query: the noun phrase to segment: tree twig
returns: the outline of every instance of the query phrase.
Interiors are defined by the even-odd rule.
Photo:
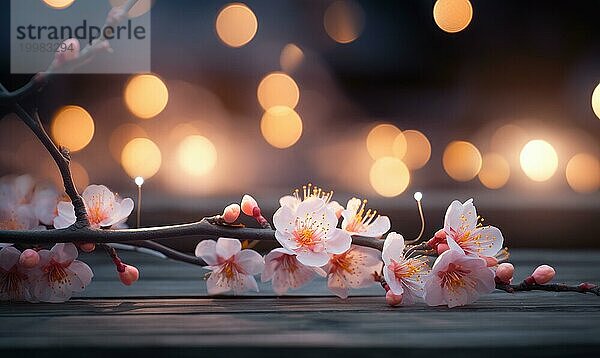
[[[530,284],[523,282],[515,285],[497,283],[496,286],[497,289],[502,290],[506,292],[511,293],[523,291],[533,291],[535,290],[540,291],[563,292],[592,293],[600,297],[600,286],[594,285],[587,283],[583,283],[579,285],[574,286],[563,284],[555,283],[557,284]]]
[[[41,231],[25,230],[0,230],[0,242],[23,244],[37,244],[44,243],[49,244],[66,242],[87,243],[91,242],[98,243],[129,243],[150,240],[184,237],[194,237],[205,239],[224,237],[235,238],[241,240],[252,240],[276,242],[274,230],[270,229],[225,226],[213,224],[206,218],[197,222],[186,224],[135,229],[109,230],[96,229],[89,227],[77,227],[73,226],[63,229]],[[356,236],[352,238],[355,245],[371,247],[379,250],[383,250],[383,240],[379,239]]]

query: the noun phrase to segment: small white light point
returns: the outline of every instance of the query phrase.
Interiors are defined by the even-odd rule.
[[[421,201],[423,196],[421,192],[415,192],[414,194],[414,198],[417,202]]]
[[[143,185],[144,181],[144,180],[141,176],[137,176],[134,180],[136,185],[141,186]]]

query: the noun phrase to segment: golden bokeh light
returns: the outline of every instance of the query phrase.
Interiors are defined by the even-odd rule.
[[[121,154],[121,164],[126,173],[132,178],[139,176],[145,179],[149,179],[157,173],[160,168],[162,162],[160,149],[158,147],[153,141],[147,138],[134,138],[125,145]]]
[[[148,119],[154,117],[163,111],[168,102],[169,96],[167,87],[161,79],[155,75],[151,74],[140,74],[132,77],[125,86],[124,97],[125,103],[128,109],[136,116],[143,119]]]
[[[521,151],[520,156],[520,161],[521,167],[525,174],[532,180],[540,182],[546,181],[552,177],[556,171],[558,166],[558,156],[551,144],[543,140],[536,139],[528,142]]]
[[[406,140],[401,130],[394,125],[385,123],[383,124],[379,124],[372,128],[368,134],[366,140],[367,149],[370,155],[374,159],[378,159],[385,156],[395,156],[402,159],[406,152]]]
[[[287,148],[293,145],[298,141],[302,134],[303,126],[300,116],[291,108],[283,106],[274,106],[265,112],[261,120],[261,132],[265,140],[274,147],[281,149]]]
[[[240,3],[233,3],[225,6],[218,14],[215,25],[218,36],[222,42],[231,47],[237,48],[245,45],[253,39],[258,29],[258,22],[256,17],[252,10],[247,5]]]
[[[110,153],[117,162],[120,162],[122,150],[128,142],[135,138],[142,137],[147,137],[146,131],[141,127],[135,124],[131,123],[125,123],[116,128],[110,135],[108,144]]]
[[[499,154],[495,153],[488,153],[483,156],[481,169],[478,175],[480,181],[486,188],[493,189],[498,189],[502,187],[507,183],[510,176],[510,168],[509,164],[505,158]]]
[[[128,17],[135,18],[140,16],[148,12],[152,7],[154,3],[154,0],[137,0],[136,4],[130,9],[128,13]],[[110,0],[110,4],[114,7],[119,7],[125,4],[128,0]]]
[[[402,159],[409,169],[413,170],[415,169],[419,169],[426,165],[431,156],[431,145],[428,139],[424,134],[417,130],[406,130],[402,132],[406,145],[406,152]],[[395,149],[397,143],[395,139],[394,147]]]
[[[304,54],[302,50],[296,45],[292,43],[288,43],[282,50],[280,56],[280,65],[282,70],[288,73],[291,73],[297,69],[300,65],[304,59]]]
[[[594,90],[592,94],[591,101],[592,108],[596,116],[600,119],[600,83],[599,83]]]
[[[518,161],[520,148],[527,143],[529,138],[526,130],[515,124],[507,124],[498,128],[491,137],[490,144],[490,150],[493,152],[499,153],[504,155],[512,161],[513,160]]]
[[[327,9],[324,15],[324,26],[327,33],[334,41],[344,44],[350,43],[356,40],[360,35],[364,27],[364,14],[363,10],[359,4],[350,0],[339,0],[332,3]]]
[[[66,147],[72,152],[78,151],[84,148],[89,144],[93,137],[95,129],[94,122],[90,114],[84,109],[78,106],[69,105],[62,108],[57,112],[53,119],[51,126],[51,130],[52,136],[56,144]]]
[[[473,13],[473,9],[469,0],[437,0],[433,9],[433,15],[435,23],[444,31],[450,33],[455,33],[463,30],[468,26],[472,19]]]
[[[376,160],[371,167],[369,174],[370,183],[375,191],[380,195],[386,197],[393,197],[399,195],[405,191],[410,182],[410,173],[403,161],[395,157],[383,157]]]
[[[294,109],[298,103],[300,95],[298,86],[294,80],[287,74],[279,72],[273,72],[264,77],[259,84],[257,91],[258,100],[263,109],[267,110],[274,106],[284,106]]]
[[[50,7],[54,9],[65,9],[72,5],[73,4],[75,0],[43,0],[44,3]]]
[[[600,189],[600,161],[593,155],[586,153],[579,153],[572,157],[569,161],[566,168],[566,174],[567,182],[574,191],[581,193],[591,193]]]
[[[447,174],[454,180],[462,182],[468,181],[476,177],[481,169],[482,163],[482,157],[479,151],[472,143],[465,141],[452,141],[445,149],[443,156],[443,167]]]
[[[206,137],[199,135],[191,135],[183,139],[183,140],[179,145],[177,151],[177,160],[184,172],[193,176],[201,176],[207,174],[215,167],[217,159],[217,150],[211,141]]]

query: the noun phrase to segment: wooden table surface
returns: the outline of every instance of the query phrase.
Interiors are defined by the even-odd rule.
[[[322,278],[288,296],[277,298],[266,283],[260,285],[261,292],[243,297],[207,297],[203,278],[205,271],[197,267],[133,253],[123,253],[124,260],[140,267],[141,279],[132,288],[121,285],[107,256],[83,254],[82,259],[92,266],[95,274],[94,281],[83,294],[64,304],[0,304],[0,357],[15,357],[25,353],[31,356],[89,357],[126,356],[137,354],[190,357],[218,353],[274,357],[306,355],[317,357],[343,356],[347,357],[417,355],[424,353],[440,353],[446,357],[481,353],[492,356],[566,356],[577,355],[600,356],[600,297],[571,293],[529,292],[512,294],[496,291],[468,307],[451,309],[421,305],[391,309],[385,305],[382,288],[377,286],[353,292],[354,296],[344,301],[329,295]],[[514,250],[512,260],[517,268],[517,279],[521,279],[536,266],[543,263],[553,264],[557,269],[557,281],[575,284],[581,281],[600,282],[600,251],[572,251]]]

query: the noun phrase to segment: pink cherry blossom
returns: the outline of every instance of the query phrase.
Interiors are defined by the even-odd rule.
[[[265,267],[260,279],[263,282],[271,281],[274,292],[279,295],[283,295],[290,289],[297,289],[313,280],[317,275],[326,276],[325,271],[319,268],[306,266],[299,262],[295,254],[284,248],[276,248],[265,256]]]
[[[27,301],[34,302],[35,300],[31,294],[30,283],[30,278],[29,271],[23,266],[19,264],[21,252],[13,246],[5,246],[0,251],[0,301]]]
[[[429,275],[426,277],[424,299],[427,304],[431,306],[446,305],[451,308],[457,306],[461,306],[475,302],[482,294],[491,293],[495,288],[494,271],[486,266],[486,261],[478,257],[470,255],[466,255],[462,248],[452,241],[449,241],[450,249],[441,254],[436,260]]]
[[[295,253],[299,261],[305,265],[319,267],[328,263],[330,254],[342,254],[350,248],[351,238],[348,233],[340,229],[336,228],[338,220],[334,212],[326,207],[326,201],[319,197],[310,197],[302,201],[295,210],[285,205],[277,210],[273,217],[273,221],[276,229],[275,236],[279,243],[285,248]]]
[[[391,227],[389,217],[377,215],[377,211],[369,209],[365,211],[366,200],[361,200],[357,198],[353,198],[348,201],[346,208],[342,213],[343,218],[342,229],[352,234],[357,234],[361,236],[377,238],[383,236]]]
[[[132,199],[126,198],[122,200],[103,185],[90,185],[84,191],[82,195],[91,227],[96,228],[106,228],[119,226],[125,222],[132,211],[134,206]],[[58,215],[54,220],[54,227],[58,229],[68,227],[75,223],[76,219],[74,209],[72,203],[63,201],[57,204]]]
[[[492,257],[498,253],[502,248],[503,242],[503,238],[502,234],[498,228],[491,226],[481,226],[478,222],[479,219],[472,198],[464,203],[454,200],[448,208],[445,216],[444,227],[444,231],[446,235],[445,242],[442,238],[440,243],[449,245],[448,241],[454,241],[462,248],[467,255]]]
[[[379,273],[382,266],[380,251],[372,248],[352,245],[349,250],[341,254],[332,254],[325,269],[328,275],[328,288],[336,295],[341,298],[348,298],[348,293],[350,288],[362,288],[370,286],[376,283],[374,279],[374,273]]]
[[[43,250],[39,251],[40,259],[40,264],[34,274],[33,291],[34,295],[39,301],[46,302],[63,302],[69,299],[74,292],[80,292],[84,290],[86,286],[90,284],[93,274],[89,266],[82,261],[76,260],[78,253],[76,246],[71,243],[61,243],[56,245],[50,250]]]
[[[209,295],[216,295],[231,291],[235,294],[239,294],[251,290],[258,292],[258,287],[254,275],[261,273],[264,267],[264,262],[262,256],[256,252],[248,249],[242,250],[242,246],[240,241],[236,239],[226,238],[219,238],[218,241],[210,240],[203,241],[198,244],[195,251],[196,256],[201,258],[209,265],[204,267],[212,271],[207,281],[207,287]]]
[[[424,294],[424,279],[430,272],[427,259],[422,257],[410,258],[404,258],[404,251],[405,246],[403,236],[394,232],[392,232],[387,235],[382,252],[382,256],[384,263],[383,275],[391,291],[396,295],[402,295],[405,303],[413,303],[420,300]]]
[[[0,179],[0,229],[9,230],[35,230],[46,229],[39,224],[50,225],[53,219],[56,215],[56,206],[59,196],[58,192],[54,186],[36,183],[34,179],[29,175],[22,175],[17,177],[11,176],[4,177]]]

